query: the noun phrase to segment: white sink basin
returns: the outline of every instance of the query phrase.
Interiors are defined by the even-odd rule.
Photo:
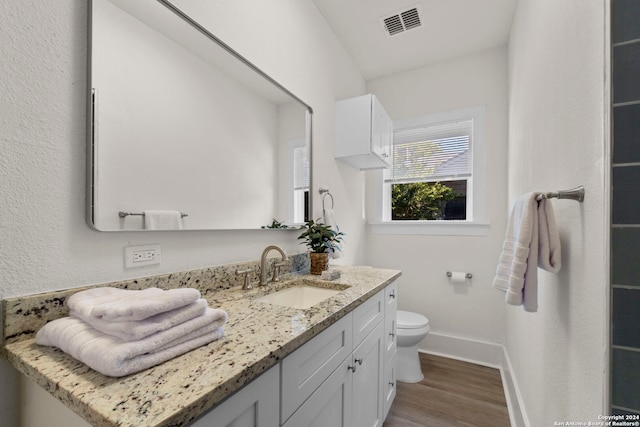
[[[270,304],[284,306],[299,309],[307,309],[341,292],[340,290],[304,285],[300,285],[281,290],[277,292],[258,298],[257,301]]]

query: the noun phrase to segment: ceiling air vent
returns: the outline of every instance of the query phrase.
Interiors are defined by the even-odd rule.
[[[415,28],[421,27],[422,23],[419,6],[416,6],[409,9],[397,12],[388,16],[380,18],[381,21],[388,36],[393,36]]]

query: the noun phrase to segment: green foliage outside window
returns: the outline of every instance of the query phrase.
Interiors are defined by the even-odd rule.
[[[398,184],[392,184],[392,220],[436,220],[443,219],[446,202],[456,199],[462,195],[453,189],[439,182],[416,182],[418,183]]]

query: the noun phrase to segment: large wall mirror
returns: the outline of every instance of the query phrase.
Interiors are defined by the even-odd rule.
[[[180,0],[92,0],[90,10],[90,67],[88,177],[88,223],[99,231],[143,230],[155,227],[144,214],[150,217],[167,211],[182,212],[181,219],[175,227],[190,230],[221,229],[257,229],[277,222],[290,225],[303,223],[311,212],[310,199],[311,108],[215,37],[213,29],[200,22],[194,11],[179,9]]]

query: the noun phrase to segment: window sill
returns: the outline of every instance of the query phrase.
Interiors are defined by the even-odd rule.
[[[489,224],[467,221],[399,221],[395,222],[375,222],[369,223],[371,233],[376,234],[401,235],[438,235],[461,236],[487,236],[490,228]]]

